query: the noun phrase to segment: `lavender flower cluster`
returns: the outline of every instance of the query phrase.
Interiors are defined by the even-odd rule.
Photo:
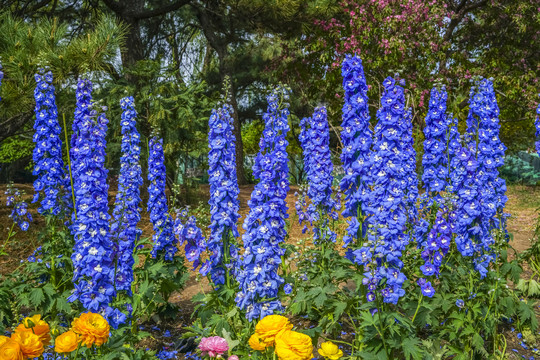
[[[207,248],[210,253],[210,273],[212,281],[217,286],[225,284],[230,275],[234,276],[238,257],[238,250],[233,240],[239,236],[237,227],[239,204],[238,198],[239,192],[236,169],[235,138],[233,131],[232,106],[225,104],[217,110],[213,110],[209,120],[209,140],[208,171],[210,187],[210,198],[209,202],[211,215],[210,234],[208,241]]]
[[[173,230],[173,221],[168,211],[167,198],[165,193],[166,183],[166,169],[164,163],[164,157],[163,140],[158,138],[157,136],[153,136],[149,141],[150,153],[148,163],[148,180],[150,184],[148,189],[149,197],[147,207],[153,227],[154,232],[153,239],[153,247],[151,253],[153,258],[161,256],[168,261],[172,261],[177,251],[177,246],[178,241],[175,236]]]
[[[341,158],[345,174],[340,183],[341,190],[345,196],[344,210],[342,215],[348,219],[347,235],[344,236],[343,240],[346,246],[354,241],[360,242],[365,236],[367,231],[365,217],[368,189],[370,162],[370,150],[373,140],[373,133],[369,126],[370,119],[368,106],[367,87],[361,59],[357,56],[347,56],[342,65],[343,87],[345,91],[345,103],[343,107],[342,129],[341,136],[343,147]],[[351,260],[354,256],[349,250],[348,256]]]
[[[314,112],[312,118],[304,118],[301,122],[301,129],[300,140],[303,152],[304,162],[304,167],[309,185],[307,192],[307,197],[311,200],[309,205],[304,202],[307,206],[305,217],[311,222],[318,223],[313,229],[313,233],[315,242],[324,241],[330,241],[335,242],[337,237],[336,233],[329,229],[329,225],[330,219],[337,220],[338,216],[336,209],[338,205],[337,201],[332,197],[333,167],[329,145],[329,127],[327,117],[327,111],[325,107],[317,107]]]
[[[73,301],[80,300],[83,306],[90,311],[106,313],[111,311],[109,305],[115,295],[114,280],[114,264],[112,256],[114,245],[110,239],[109,228],[107,170],[104,165],[106,143],[105,139],[108,121],[104,113],[98,114],[88,101],[91,90],[91,82],[87,80],[80,80],[77,89],[77,107],[74,125],[76,131],[72,140],[73,145],[72,150],[77,159],[74,163],[73,174],[75,194],[75,218],[71,228],[75,241],[72,257],[74,272],[73,281],[76,287],[68,300]]]
[[[252,193],[248,203],[250,210],[243,224],[245,232],[243,236],[244,248],[242,267],[236,278],[241,286],[236,298],[237,307],[247,311],[246,316],[250,320],[264,317],[282,308],[278,295],[278,290],[284,281],[278,273],[278,268],[285,251],[280,245],[284,240],[286,234],[285,227],[285,220],[288,216],[285,198],[289,189],[288,170],[288,159],[286,149],[288,143],[286,136],[289,129],[288,120],[289,112],[287,103],[289,96],[287,88],[278,87],[267,96],[268,106],[267,112],[263,116],[265,127],[260,143],[260,150],[256,157],[253,172],[255,178],[259,180]]]
[[[133,253],[135,244],[143,232],[136,226],[140,220],[140,187],[142,183],[142,172],[140,162],[140,136],[136,127],[136,113],[133,97],[125,97],[119,102],[123,111],[121,118],[122,138],[120,168],[118,180],[118,190],[112,216],[111,233],[112,238],[115,243],[115,256],[116,266],[115,277],[116,289],[125,291],[131,296],[131,285],[133,281],[133,268],[134,262]]]
[[[37,211],[43,215],[58,215],[62,210],[62,205],[63,187],[66,175],[64,169],[64,163],[62,157],[62,142],[60,138],[61,129],[57,119],[58,115],[55,98],[52,72],[41,68],[35,76],[36,84],[34,96],[36,102],[35,111],[36,119],[34,123],[34,128],[35,132],[33,139],[35,146],[33,152],[33,157],[34,167],[33,174],[37,177],[34,183],[35,194],[32,202],[36,202],[41,199],[40,206]]]

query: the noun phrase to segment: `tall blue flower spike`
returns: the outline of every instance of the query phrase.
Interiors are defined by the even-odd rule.
[[[236,274],[238,255],[238,250],[235,244],[234,239],[240,236],[237,228],[239,204],[238,196],[239,192],[236,170],[235,137],[233,131],[234,129],[232,115],[233,108],[225,102],[218,110],[213,110],[209,120],[209,167],[208,171],[210,187],[210,198],[209,202],[211,214],[210,234],[207,245],[207,249],[210,253],[210,262],[209,266],[212,282],[217,286],[230,282],[230,277]]]
[[[366,214],[367,195],[368,191],[371,147],[373,140],[373,133],[370,127],[370,121],[367,92],[368,88],[365,77],[361,59],[357,56],[347,56],[342,65],[343,86],[345,93],[345,103],[343,107],[341,140],[343,145],[341,160],[343,165],[344,175],[339,185],[345,197],[343,216],[348,219],[347,233],[343,239],[346,246],[352,242],[362,243],[367,231]],[[353,253],[350,248],[347,255],[352,261],[358,255]]]
[[[150,184],[148,189],[149,197],[147,207],[153,227],[154,232],[153,239],[153,246],[151,254],[154,259],[159,256],[163,256],[165,260],[172,261],[175,254],[176,254],[178,241],[174,235],[172,219],[168,211],[167,198],[165,193],[166,185],[166,169],[164,163],[164,157],[163,140],[156,136],[152,136],[149,142],[150,151],[148,163],[148,180]]]
[[[431,94],[428,112],[425,120],[426,124],[424,131],[424,153],[422,159],[422,163],[424,170],[422,177],[425,191],[424,197],[431,202],[434,200],[440,203],[441,197],[440,192],[444,191],[448,184],[448,159],[446,155],[448,131],[450,127],[450,123],[451,117],[447,116],[446,111],[447,94],[444,85],[440,90],[435,87],[431,90]]]
[[[536,132],[535,130],[536,140],[535,145],[537,153],[540,155],[540,102],[536,110],[536,114],[537,114],[535,122],[535,126]]]
[[[282,306],[278,296],[278,291],[284,280],[278,275],[278,268],[285,251],[281,246],[286,235],[285,226],[285,220],[288,216],[285,199],[289,189],[288,170],[288,159],[286,149],[288,143],[286,136],[289,130],[288,119],[289,114],[288,105],[288,90],[278,87],[267,96],[268,106],[267,112],[263,116],[265,127],[260,143],[260,150],[255,160],[255,164],[253,168],[254,177],[259,180],[252,193],[248,203],[250,210],[244,222],[243,227],[245,231],[243,238],[245,251],[243,255],[241,270],[236,277],[241,288],[236,297],[237,306],[246,312],[246,317],[250,320],[262,318],[276,311],[282,310]]]
[[[39,73],[35,74],[36,86],[34,93],[34,97],[36,102],[35,111],[36,119],[34,123],[35,132],[33,138],[35,145],[33,153],[34,168],[33,173],[37,178],[34,182],[35,193],[33,202],[40,201],[40,206],[37,211],[43,215],[58,215],[63,209],[62,203],[63,189],[65,178],[64,163],[62,157],[62,142],[60,138],[61,129],[58,120],[58,115],[55,98],[52,72],[44,69],[39,69]]]
[[[404,145],[399,141],[407,135],[410,117],[405,109],[405,100],[403,88],[395,83],[394,79],[389,77],[383,81],[384,90],[381,100],[381,106],[377,113],[378,122],[375,128],[375,139],[371,159],[372,189],[369,195],[369,213],[372,214],[368,219],[370,227],[367,244],[355,252],[357,262],[366,267],[364,282],[368,289],[367,298],[369,302],[376,299],[376,292],[384,282],[384,287],[381,291],[383,302],[395,304],[405,293],[402,286],[407,277],[400,271],[404,264],[401,260],[402,253],[409,241],[409,236],[404,232],[407,219],[406,196],[407,181],[404,175],[404,170],[407,166],[408,156],[403,150]]]
[[[467,141],[456,157],[457,164],[454,177],[454,192],[458,194],[458,208],[455,215],[455,241],[459,250],[463,256],[472,256],[475,267],[482,277],[487,275],[489,263],[495,258],[491,248],[495,241],[492,230],[497,229],[501,230],[506,234],[503,210],[507,200],[505,181],[499,177],[498,167],[502,166],[504,162],[504,153],[506,148],[499,138],[499,111],[493,86],[492,81],[487,79],[478,79],[471,91],[469,104],[470,109],[467,121]]]
[[[104,113],[98,114],[90,105],[86,109],[84,116],[76,116],[76,126],[77,131],[72,141],[73,146],[71,150],[78,156],[77,166],[73,170],[76,217],[71,228],[75,242],[72,258],[74,269],[74,275],[73,280],[75,288],[68,300],[72,302],[79,300],[85,309],[95,312],[108,313],[111,309],[109,305],[116,293],[114,285],[114,267],[113,255],[114,245],[111,240],[109,230],[107,170],[104,165],[106,144],[105,138],[108,121]],[[78,89],[91,85],[90,81],[80,80]]]
[[[318,224],[313,229],[313,234],[315,242],[326,241],[336,242],[336,234],[329,227],[329,223],[331,219],[337,220],[338,216],[336,210],[338,205],[336,201],[332,196],[333,191],[332,189],[333,177],[332,175],[333,167],[329,145],[330,136],[327,115],[327,111],[325,107],[317,107],[312,117],[303,119],[301,123],[302,130],[300,136],[300,140],[303,151],[304,165],[304,169],[307,175],[308,185],[307,197],[310,199],[310,204],[307,205],[306,214],[310,222],[315,222]]]
[[[140,187],[143,181],[140,160],[140,136],[136,127],[136,113],[133,97],[125,97],[119,102],[123,111],[121,118],[122,138],[120,168],[118,180],[118,190],[112,217],[111,236],[116,248],[115,259],[116,263],[115,282],[117,291],[124,290],[130,297],[132,293],[131,286],[133,280],[133,270],[134,262],[133,253],[135,245],[143,231],[136,226],[140,220]]]

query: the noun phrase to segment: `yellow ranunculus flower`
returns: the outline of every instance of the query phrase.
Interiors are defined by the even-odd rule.
[[[28,332],[16,332],[12,334],[11,339],[17,342],[20,346],[22,352],[25,358],[36,358],[42,355],[44,351],[44,347],[38,335],[31,332]]]
[[[30,332],[35,334],[39,336],[41,342],[46,346],[49,344],[51,339],[49,325],[45,321],[41,320],[41,315],[37,314],[33,316],[25,318],[19,326],[15,330],[15,332]]]
[[[72,323],[72,331],[80,335],[82,343],[89,348],[93,345],[100,346],[107,342],[109,335],[110,327],[105,318],[99,314],[89,312],[87,313],[82,313],[79,317],[74,319]]]
[[[77,349],[80,341],[80,336],[71,330],[65,332],[57,337],[56,336],[55,343],[55,351],[58,353],[68,353],[73,351]]]
[[[257,333],[254,333],[249,339],[248,343],[253,350],[263,351],[266,347],[266,345],[261,339]]]
[[[313,356],[313,347],[311,338],[307,335],[291,330],[284,330],[277,335],[275,339],[275,352],[280,360],[311,360]]]
[[[261,340],[268,346],[273,346],[275,342],[275,338],[278,333],[284,330],[291,330],[293,326],[286,317],[279,315],[268,315],[258,322],[255,328],[255,331],[258,335]]]
[[[339,349],[337,345],[329,341],[325,342],[323,342],[318,350],[318,353],[322,356],[331,360],[336,360],[342,357],[344,352],[340,349]]]
[[[5,360],[23,360],[24,356],[20,346],[18,342],[9,338],[3,336],[0,342],[4,341],[0,347],[0,359]]]

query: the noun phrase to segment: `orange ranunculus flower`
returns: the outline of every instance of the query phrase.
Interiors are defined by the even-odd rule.
[[[15,330],[15,332],[30,332],[38,335],[40,339],[44,346],[47,346],[50,342],[51,338],[49,325],[45,321],[41,320],[41,315],[37,314],[33,316],[25,318],[22,322],[22,324],[19,324]]]
[[[58,353],[68,353],[73,351],[77,349],[80,341],[80,336],[71,330],[65,332],[57,337],[56,336],[55,343],[55,351]]]
[[[0,347],[5,343],[10,340],[10,338],[5,336],[0,336]]]
[[[20,344],[16,341],[11,339],[3,336],[0,342],[4,341],[0,347],[0,359],[5,360],[23,360],[24,356]]]
[[[79,317],[74,319],[72,323],[72,331],[80,335],[82,343],[88,347],[93,345],[100,346],[108,340],[110,329],[109,325],[105,318],[99,314],[89,312],[87,313],[82,313]]]
[[[313,356],[313,347],[311,338],[307,335],[291,330],[284,330],[277,335],[275,339],[275,352],[280,360],[310,360]]]
[[[262,351],[263,350],[267,347],[265,343],[262,340],[257,333],[254,333],[249,339],[248,344],[249,342],[250,347],[254,350]]]
[[[293,326],[286,317],[279,315],[268,315],[258,322],[255,328],[255,331],[258,335],[261,340],[268,346],[273,346],[275,342],[275,338],[278,333],[284,330],[291,330]]]
[[[41,356],[44,351],[44,347],[38,335],[31,332],[25,332],[16,332],[12,334],[11,339],[17,342],[20,346],[22,352],[25,358],[35,358]]]
[[[330,341],[326,341],[328,342],[323,342],[318,350],[318,353],[322,356],[331,360],[336,360],[342,357],[343,356],[343,352],[342,350],[338,348],[338,346]]]

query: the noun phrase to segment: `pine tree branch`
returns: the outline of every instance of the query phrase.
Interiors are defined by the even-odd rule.
[[[190,0],[179,0],[171,4],[161,7],[157,9],[143,11],[138,13],[132,14],[132,17],[139,20],[144,19],[151,18],[157,16],[163,15],[170,12],[175,11],[188,4],[192,1]]]
[[[121,4],[114,0],[103,0],[103,1],[107,7],[108,7],[114,12],[118,15],[123,12],[124,8]]]

